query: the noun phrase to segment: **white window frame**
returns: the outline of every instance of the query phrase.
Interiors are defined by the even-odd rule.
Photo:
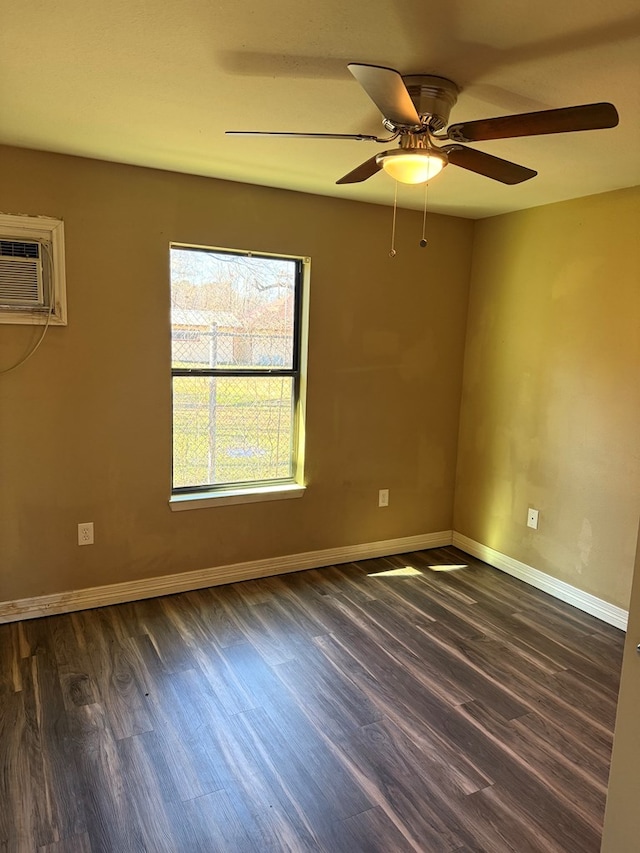
[[[172,489],[169,504],[172,511],[181,511],[233,504],[238,504],[288,499],[302,497],[305,491],[304,476],[304,465],[307,357],[309,288],[311,261],[309,257],[289,254],[258,252],[209,246],[171,241],[169,249],[175,248],[280,260],[291,260],[299,263],[299,279],[296,298],[296,315],[294,369],[262,371],[258,375],[295,375],[294,389],[293,454],[292,458],[293,476],[285,480],[267,480],[250,483],[221,484],[213,486],[197,486]],[[172,377],[183,375],[206,375],[198,371],[185,372],[172,366],[171,373]],[[254,375],[248,371],[246,375]]]

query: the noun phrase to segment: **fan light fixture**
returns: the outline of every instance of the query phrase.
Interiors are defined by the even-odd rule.
[[[434,148],[402,148],[384,152],[376,156],[376,162],[381,165],[385,172],[397,181],[408,184],[420,184],[428,181],[439,173],[448,163],[446,154]]]

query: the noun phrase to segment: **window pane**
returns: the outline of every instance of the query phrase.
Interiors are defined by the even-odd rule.
[[[275,479],[292,478],[293,398],[293,379],[289,377],[252,376],[244,377],[189,377],[173,378],[173,429],[174,488]]]
[[[207,250],[175,248],[171,249],[171,284],[172,358],[174,367],[237,367],[260,368],[293,367],[295,290],[297,263],[293,260],[245,256]]]

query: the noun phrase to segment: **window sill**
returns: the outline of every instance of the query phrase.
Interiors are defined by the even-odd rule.
[[[201,492],[194,494],[187,494],[175,495],[170,498],[169,504],[171,511],[183,511],[237,504],[242,504],[296,498],[302,497],[306,487],[298,484],[286,484],[288,485],[255,487],[243,489],[229,490],[222,492]]]

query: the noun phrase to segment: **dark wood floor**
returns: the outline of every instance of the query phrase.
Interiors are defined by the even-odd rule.
[[[439,549],[20,623],[0,627],[0,852],[45,851],[49,853],[105,853],[197,851],[371,853],[470,851],[530,853],[596,853],[599,849],[623,640],[622,633],[453,549]],[[453,571],[432,571],[433,565],[467,567]]]

